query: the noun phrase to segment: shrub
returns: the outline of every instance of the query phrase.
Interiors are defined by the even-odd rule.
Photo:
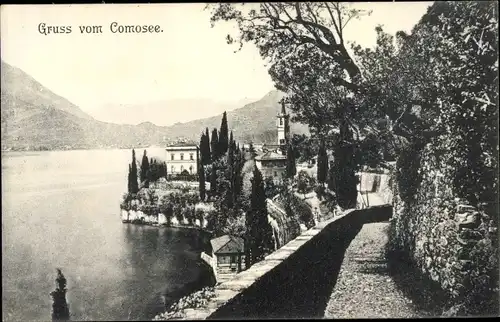
[[[198,291],[193,293],[180,299],[169,308],[167,312],[158,315],[152,320],[162,320],[181,319],[185,317],[185,313],[183,312],[185,309],[206,307],[206,306],[211,299],[215,297],[215,291],[213,287],[206,287]]]
[[[315,179],[309,176],[307,172],[303,170],[302,170],[298,172],[297,183],[297,188],[299,192],[304,194],[304,195],[312,191],[314,187],[315,183]]]

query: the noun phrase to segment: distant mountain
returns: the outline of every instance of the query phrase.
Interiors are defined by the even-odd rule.
[[[277,142],[276,117],[281,107],[279,102],[285,94],[277,90],[273,90],[257,101],[235,110],[227,112],[228,123],[229,129],[233,131],[234,139],[241,141],[246,142],[253,141],[251,142],[272,143]],[[169,128],[169,134],[174,137],[179,136],[183,136],[192,139],[199,138],[201,131],[208,127],[210,132],[214,128],[220,129],[221,117],[222,114],[213,117],[196,120],[180,124],[175,124]],[[299,134],[308,133],[308,126],[303,124],[291,123],[291,132]]]
[[[194,119],[205,118],[221,114],[225,111],[230,111],[245,105],[256,100],[243,99],[237,102],[218,102],[208,99],[199,98],[201,99],[175,99],[162,101],[158,101],[142,104],[127,104],[123,105],[108,104],[89,110],[88,113],[98,120],[106,122],[121,124],[132,124],[134,125],[151,120],[153,114],[155,124],[161,126],[168,126],[176,123],[187,122]]]
[[[129,146],[145,145],[145,140],[158,140],[159,135],[155,125],[153,130],[124,125],[118,125],[97,121],[87,114],[74,104],[50,91],[25,72],[2,61],[1,66],[1,118],[2,150],[17,149],[63,149]]]
[[[137,125],[117,124],[98,121],[67,100],[53,93],[21,70],[2,61],[1,78],[1,119],[2,150],[64,149],[114,147],[136,147],[165,144],[169,140],[181,137],[198,142],[201,133],[207,127],[211,130],[220,126],[222,112],[215,116],[167,126],[158,126],[148,121]],[[272,91],[261,99],[227,113],[229,127],[233,130],[235,138],[240,141],[277,142],[276,116],[280,108],[279,101],[283,96],[282,92]],[[299,124],[292,124],[291,129],[293,133],[307,133],[307,126]],[[157,115],[146,115],[153,121],[158,119]]]
[[[12,107],[21,107],[28,105],[43,109],[54,109],[69,113],[81,118],[90,120],[92,117],[84,112],[78,107],[64,98],[57,95],[52,92],[39,83],[29,75],[21,70],[6,63],[2,59],[1,64],[1,89],[2,99],[5,96],[7,107],[10,107],[13,103]]]

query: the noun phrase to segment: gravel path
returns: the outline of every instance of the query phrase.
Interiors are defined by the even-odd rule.
[[[405,298],[397,288],[395,283],[389,275],[384,253],[385,246],[388,241],[386,230],[389,223],[367,223],[352,242],[347,250],[337,282],[325,312],[325,318],[407,318],[428,316],[426,314],[418,311],[409,299]]]

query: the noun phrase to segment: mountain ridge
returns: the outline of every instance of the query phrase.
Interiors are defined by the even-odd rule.
[[[63,97],[56,94],[46,88],[32,77],[20,69],[9,65],[2,60],[1,122],[2,150],[46,150],[71,149],[116,148],[144,147],[151,145],[162,145],[181,137],[198,142],[201,134],[208,127],[210,131],[214,128],[219,129],[222,114],[166,126],[159,126],[150,121],[141,122],[137,125],[112,123],[100,121],[84,112],[80,108]],[[276,116],[280,108],[279,101],[285,94],[273,89],[259,100],[227,112],[229,129],[233,129],[235,140],[268,143],[277,141]],[[303,133],[307,132],[306,125],[292,124],[291,129]]]

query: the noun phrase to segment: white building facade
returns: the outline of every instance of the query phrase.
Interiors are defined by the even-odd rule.
[[[195,144],[178,143],[170,145],[166,148],[166,157],[167,173],[171,175],[174,174],[188,174],[192,175],[197,174],[199,151],[199,147]]]

